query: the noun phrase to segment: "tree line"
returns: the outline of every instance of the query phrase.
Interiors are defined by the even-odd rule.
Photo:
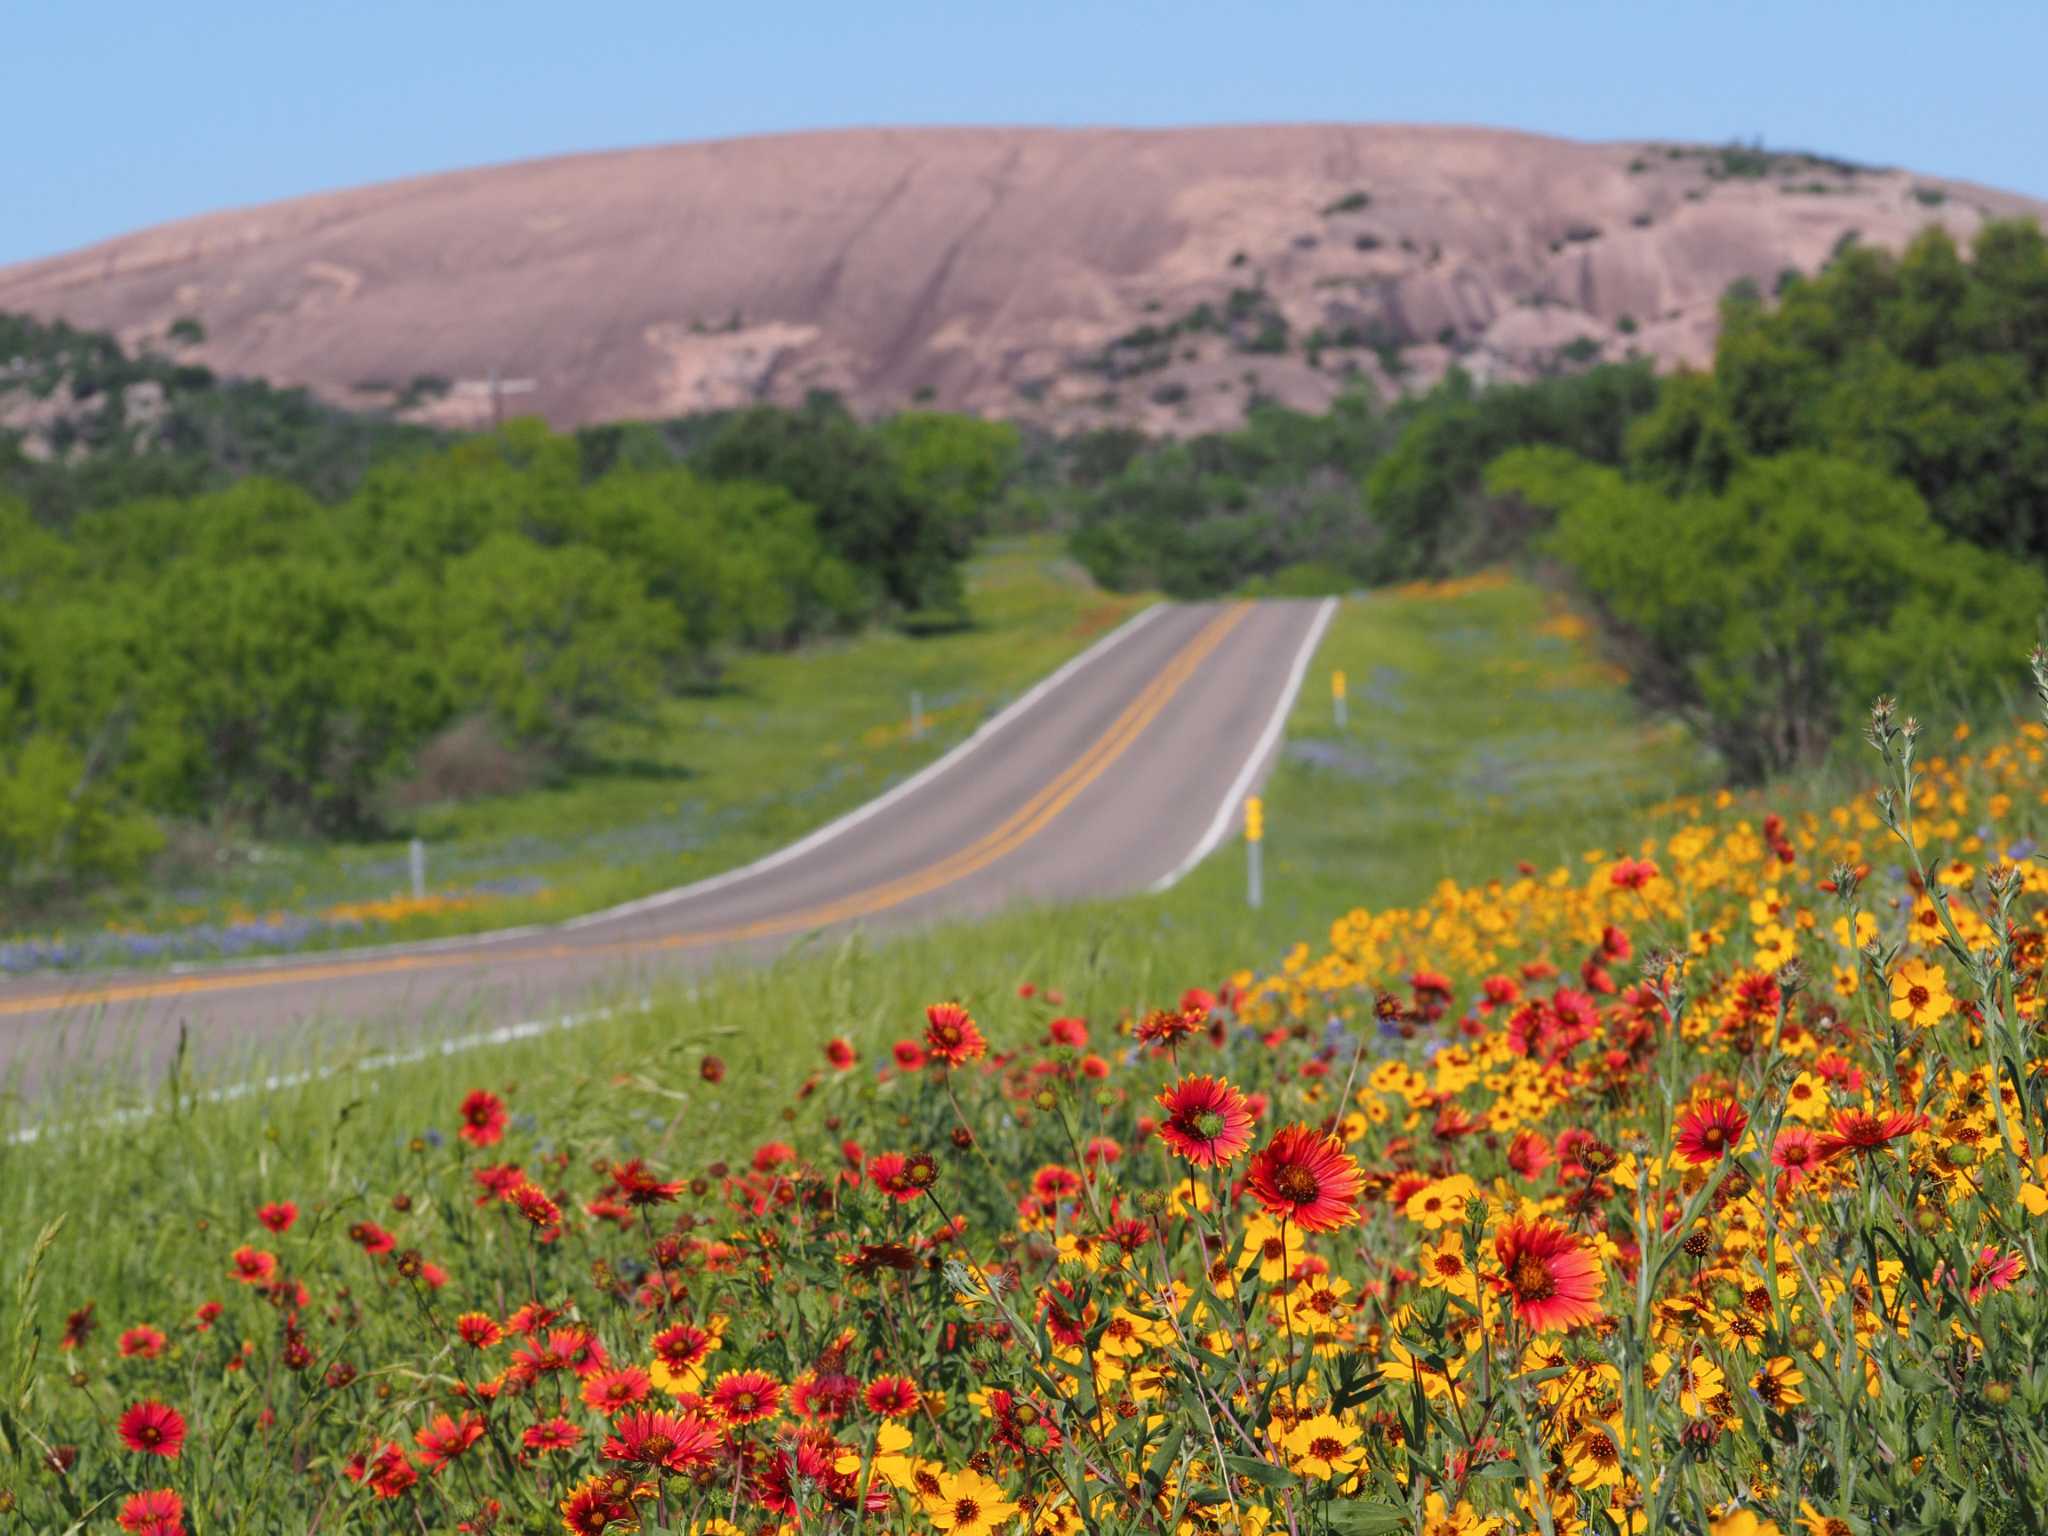
[[[138,871],[156,848],[164,820],[228,820],[266,830],[357,837],[385,826],[392,789],[430,742],[461,728],[571,766],[591,721],[635,717],[664,695],[704,685],[734,647],[781,648],[879,620],[958,619],[975,507],[1005,473],[1015,434],[990,424],[917,412],[868,427],[824,399],[798,411],[750,410],[719,419],[683,455],[658,432],[558,435],[534,420],[373,464],[337,503],[276,477],[249,476],[216,490],[37,510],[19,497],[0,497],[0,885],[17,905]]]

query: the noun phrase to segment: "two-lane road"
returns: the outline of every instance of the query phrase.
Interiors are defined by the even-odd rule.
[[[854,926],[893,927],[988,913],[1011,903],[1116,895],[1159,885],[1209,849],[1242,795],[1270,763],[1284,716],[1333,605],[1309,601],[1160,606],[1146,611],[1042,683],[931,768],[837,823],[746,869],[565,924],[392,948],[152,973],[32,978],[0,987],[0,1073],[20,1068],[31,1082],[84,1049],[160,1064],[184,1026],[197,1056],[273,1047],[324,1030],[361,1028],[399,1041],[464,1022],[501,1022],[559,1011],[597,988],[635,987],[722,956],[772,954],[800,936]]]

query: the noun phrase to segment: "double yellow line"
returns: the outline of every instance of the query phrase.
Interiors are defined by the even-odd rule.
[[[803,932],[837,922],[876,914],[969,877],[1035,838],[1128,750],[1193,676],[1198,668],[1250,611],[1238,603],[1211,619],[1126,707],[1105,733],[1002,823],[966,847],[908,875],[805,910],[725,928],[591,945],[556,943],[487,952],[493,962],[658,950],[690,949]],[[477,958],[477,951],[456,949],[204,976],[186,976],[0,1000],[0,1016],[203,993],[232,991],[462,965]]]

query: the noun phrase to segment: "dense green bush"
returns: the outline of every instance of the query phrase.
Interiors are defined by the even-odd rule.
[[[1840,729],[1853,727],[1878,694],[1898,690],[1928,704],[1980,702],[1997,688],[2034,636],[2048,596],[2041,574],[1944,534],[1911,484],[1862,464],[1801,450],[1742,464],[1719,491],[1698,490],[1676,496],[1558,449],[1520,449],[1499,458],[1487,476],[1489,489],[1557,512],[1551,547],[1610,620],[1640,688],[1691,716],[1739,774],[1753,779],[1816,758]]]
[[[150,849],[149,815],[351,834],[376,828],[388,788],[436,733],[469,718],[557,760],[573,753],[585,722],[639,711],[663,692],[707,680],[728,645],[782,646],[874,615],[877,586],[824,546],[810,508],[778,486],[708,479],[674,463],[585,478],[577,441],[521,421],[427,457],[375,467],[350,499],[329,507],[303,489],[259,477],[193,499],[150,498],[79,514],[52,530],[17,502],[0,501],[0,891],[19,899],[132,870]]]
[[[1966,263],[1944,229],[1930,227],[1900,255],[1854,244],[1817,276],[1785,283],[1774,308],[1751,292],[1725,300],[1713,373],[1674,377],[1629,440],[1629,461],[1637,476],[1675,492],[1724,487],[1744,458],[1806,448],[1854,460],[1908,480],[1940,524],[1973,543],[2038,558],[2048,555],[2048,240],[2031,220],[1984,225]]]

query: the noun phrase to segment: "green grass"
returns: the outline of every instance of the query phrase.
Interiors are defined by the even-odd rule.
[[[145,931],[366,904],[366,927],[323,942],[384,942],[566,918],[743,865],[872,798],[956,744],[1005,703],[1144,605],[1145,598],[1101,593],[1049,537],[996,543],[969,570],[972,628],[917,637],[887,628],[788,654],[741,654],[713,694],[666,700],[647,722],[614,725],[590,741],[591,764],[568,781],[533,791],[424,810],[409,830],[426,839],[431,892],[463,891],[483,882],[538,879],[544,889],[453,907],[409,903],[407,844],[273,844],[254,849],[180,890],[152,890],[120,922]],[[921,692],[927,723],[921,738],[910,734],[911,692]]]
[[[1711,782],[1713,767],[1674,729],[1644,722],[1580,637],[1561,631],[1544,595],[1523,583],[1480,584],[1448,594],[1388,593],[1347,602],[1330,630],[1294,714],[1287,751],[1268,788],[1268,903],[1256,914],[1244,908],[1242,843],[1234,840],[1167,895],[1012,913],[990,921],[879,941],[859,935],[810,942],[766,967],[732,968],[655,997],[652,1008],[533,1040],[374,1072],[353,1069],[372,1046],[323,1037],[278,1066],[326,1068],[332,1075],[305,1086],[223,1104],[191,1104],[191,1085],[152,1084],[141,1096],[83,1079],[51,1102],[15,1108],[16,1119],[104,1116],[109,1109],[153,1105],[149,1119],[0,1149],[0,1265],[15,1264],[46,1219],[64,1212],[70,1229],[48,1261],[51,1305],[97,1297],[110,1323],[141,1307],[164,1266],[210,1252],[196,1223],[244,1225],[254,1202],[284,1194],[374,1215],[415,1168],[412,1138],[451,1130],[461,1094],[487,1084],[560,1129],[570,1158],[638,1152],[686,1172],[770,1137],[826,1038],[846,1034],[870,1057],[919,1027],[924,1004],[948,996],[968,1001],[999,1045],[1036,1029],[1044,1008],[1016,997],[1021,982],[1061,989],[1067,1008],[1105,1024],[1246,968],[1269,969],[1295,941],[1319,945],[1332,918],[1353,907],[1414,903],[1445,875],[1471,880],[1511,872],[1518,857],[1549,865],[1624,839],[1647,803]],[[1332,727],[1327,679],[1337,665],[1351,678],[1350,726]],[[708,1050],[728,1063],[723,1085],[707,1086],[697,1068]],[[462,1020],[426,1021],[421,1032],[462,1027]]]

